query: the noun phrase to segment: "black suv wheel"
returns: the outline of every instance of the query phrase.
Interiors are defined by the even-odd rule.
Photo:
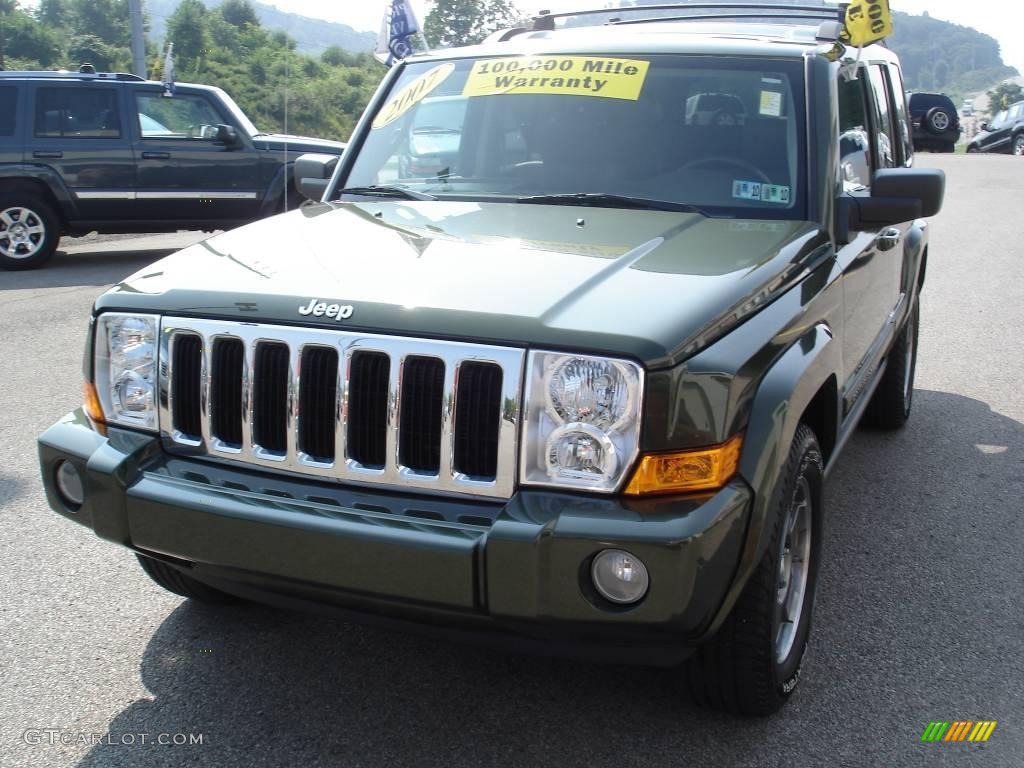
[[[798,684],[809,632],[816,585],[821,544],[823,463],[822,454],[814,433],[805,425],[798,426],[785,467],[771,543],[731,613],[712,641],[699,648],[687,663],[689,688],[696,703],[743,715],[769,715],[784,704]]]
[[[919,303],[915,302],[901,331],[887,357],[887,367],[882,379],[869,404],[865,416],[866,423],[870,426],[881,429],[898,429],[903,426],[909,417],[912,406],[917,349],[919,314]]]
[[[1014,155],[1019,156],[1024,156],[1024,133],[1020,133],[1015,136],[1013,140],[1012,150]]]
[[[927,130],[937,135],[941,135],[947,131],[954,122],[955,118],[946,108],[939,106],[931,108],[926,115],[925,120]]]
[[[10,270],[25,270],[40,267],[51,258],[56,249],[60,236],[59,219],[49,204],[37,196],[30,193],[15,193],[0,194],[0,267]]]

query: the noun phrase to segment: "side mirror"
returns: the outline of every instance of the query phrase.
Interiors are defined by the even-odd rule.
[[[312,201],[317,202],[321,201],[326,191],[339,159],[339,155],[308,153],[299,156],[294,162],[294,181],[297,191],[303,196]]]
[[[986,132],[990,130],[989,123],[987,122],[982,122],[979,127],[981,131],[986,131]]]
[[[849,242],[849,232],[873,230],[935,215],[941,210],[944,197],[945,173],[938,169],[916,168],[895,168],[878,170],[873,179],[870,194],[848,193],[839,198],[837,206],[837,239],[843,242]]]
[[[215,140],[218,143],[224,144],[227,149],[234,149],[240,147],[242,143],[240,138],[236,129],[228,125],[221,124],[217,126]]]

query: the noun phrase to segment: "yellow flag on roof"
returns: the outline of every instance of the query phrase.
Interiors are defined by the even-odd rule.
[[[890,35],[893,31],[892,20],[888,0],[852,0],[846,10],[844,28],[843,41],[850,45],[859,47],[872,44]]]

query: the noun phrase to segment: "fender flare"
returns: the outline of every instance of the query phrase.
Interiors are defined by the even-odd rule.
[[[711,637],[728,616],[769,544],[781,486],[781,471],[784,466],[801,417],[821,388],[840,368],[841,344],[823,321],[805,330],[775,362],[762,378],[754,397],[745,435],[738,473],[754,491],[747,533],[734,578],[716,615],[703,637]]]
[[[49,166],[23,163],[13,163],[0,166],[0,187],[4,186],[4,182],[26,181],[40,183],[46,188],[58,207],[58,211],[66,222],[76,220],[78,216],[77,200],[67,187],[59,173]]]

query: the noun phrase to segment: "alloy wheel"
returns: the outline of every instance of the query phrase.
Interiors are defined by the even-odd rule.
[[[37,254],[43,246],[46,236],[45,224],[42,217],[31,209],[23,207],[11,207],[0,212],[0,256],[15,259],[27,259]]]
[[[777,664],[783,664],[791,654],[799,628],[809,582],[811,547],[812,508],[813,498],[809,482],[802,475],[798,480],[786,518],[783,523],[783,547],[780,555],[777,575],[775,652]]]

